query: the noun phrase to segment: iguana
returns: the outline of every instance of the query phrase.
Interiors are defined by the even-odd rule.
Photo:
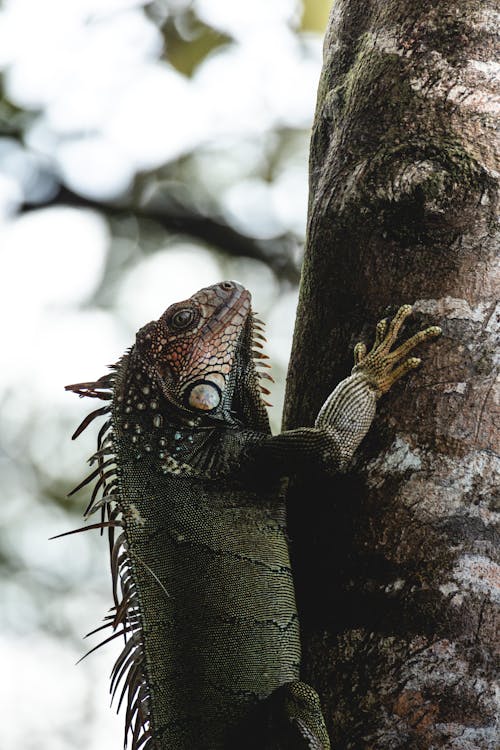
[[[130,350],[100,380],[66,386],[77,394],[110,401],[87,416],[73,436],[77,437],[97,416],[107,415],[98,437],[98,448],[91,460],[98,466],[73,492],[96,479],[86,518],[100,509],[102,521],[83,528],[106,527],[109,533],[114,604],[103,628],[111,627],[112,637],[123,636],[126,643],[112,671],[111,690],[126,702],[125,741],[134,750],[219,750],[231,748],[327,750],[330,746],[317,693],[301,681],[299,631],[287,541],[281,478],[299,470],[338,472],[346,468],[374,418],[377,399],[421,360],[406,355],[418,344],[440,333],[436,326],[425,329],[390,351],[411,306],[401,306],[391,323],[379,322],[372,350],[357,343],[353,373],[336,387],[321,409],[314,426],[271,435],[265,404],[261,397],[267,357],[262,351],[262,324],[252,312],[250,293],[237,282],[226,281],[200,290],[189,299],[170,306],[161,317],[140,329]]]

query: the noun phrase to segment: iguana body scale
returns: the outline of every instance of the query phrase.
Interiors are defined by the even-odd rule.
[[[321,410],[314,428],[303,428],[272,437],[261,393],[257,364],[264,364],[265,355],[253,348],[262,336],[251,310],[249,293],[237,282],[221,282],[168,309],[162,317],[139,330],[135,344],[113,368],[113,373],[96,381],[66,387],[80,394],[111,401],[109,405],[93,411],[76,432],[74,438],[97,416],[109,416],[98,435],[97,468],[77,489],[96,478],[88,515],[100,510],[109,533],[115,605],[106,625],[125,638],[125,645],[112,673],[112,688],[126,704],[125,737],[133,750],[224,750],[247,747],[262,750],[327,750],[330,746],[315,690],[301,682],[299,628],[289,556],[281,478],[301,469],[337,471],[345,468],[373,419],[377,398],[420,360],[404,357],[418,343],[440,332],[436,327],[424,330],[391,352],[400,327],[412,308],[402,307],[390,325],[379,323],[374,347],[368,355],[363,345],[356,346],[354,372],[334,390]]]

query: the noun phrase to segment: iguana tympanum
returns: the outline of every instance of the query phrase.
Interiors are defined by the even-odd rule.
[[[169,307],[163,315],[138,331],[135,343],[107,375],[94,382],[66,386],[78,394],[111,402],[88,416],[74,434],[74,438],[98,415],[108,415],[99,433],[94,472],[73,491],[97,479],[86,516],[100,509],[103,520],[89,527],[108,527],[115,604],[104,626],[125,638],[125,646],[113,669],[111,690],[120,689],[126,704],[125,740],[135,750],[217,750],[246,747],[255,750],[325,750],[330,747],[317,693],[299,678],[300,655],[299,630],[279,479],[304,467],[334,472],[345,469],[374,418],[377,398],[421,360],[405,357],[414,346],[440,333],[437,326],[425,329],[390,351],[411,306],[401,307],[391,323],[378,323],[373,349],[357,344],[353,373],[336,387],[321,409],[314,427],[297,429],[272,437],[261,392],[266,356],[260,351],[261,325],[252,312],[250,293],[237,282],[223,281]]]

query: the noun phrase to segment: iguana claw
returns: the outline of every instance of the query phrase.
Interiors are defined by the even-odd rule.
[[[411,357],[402,361],[405,356],[417,345],[429,339],[440,335],[442,329],[437,326],[431,326],[415,334],[394,350],[390,351],[397,338],[405,320],[412,313],[412,307],[408,305],[402,305],[388,326],[387,319],[382,320],[377,324],[374,344],[368,355],[366,345],[361,342],[357,343],[354,349],[354,357],[355,365],[351,373],[363,373],[373,386],[379,396],[387,392],[395,382],[421,363],[421,358]]]

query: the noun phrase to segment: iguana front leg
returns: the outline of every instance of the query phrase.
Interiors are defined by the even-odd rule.
[[[254,456],[270,469],[286,475],[317,462],[327,471],[333,473],[346,469],[362,439],[366,434],[374,418],[377,400],[400,378],[420,364],[421,360],[415,357],[406,358],[408,353],[417,345],[439,335],[442,329],[434,325],[419,332],[391,351],[404,322],[412,310],[411,305],[404,305],[399,309],[389,326],[384,319],[377,324],[375,342],[368,354],[364,343],[358,343],[354,350],[355,365],[350,376],[339,383],[321,408],[313,428],[299,428],[266,438],[255,450]]]

